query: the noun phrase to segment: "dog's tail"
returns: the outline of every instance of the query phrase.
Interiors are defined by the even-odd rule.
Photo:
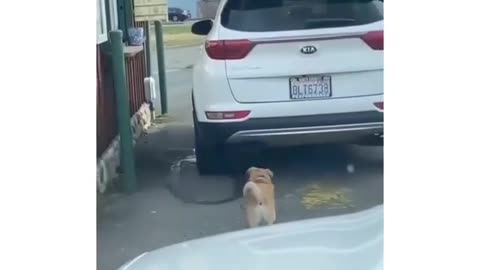
[[[248,199],[246,200],[250,200],[253,201],[258,204],[259,203],[262,201],[262,196],[261,191],[257,185],[255,183],[251,182],[247,182],[244,187],[243,192],[244,197]]]

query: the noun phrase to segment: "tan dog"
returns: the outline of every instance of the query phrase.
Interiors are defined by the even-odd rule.
[[[272,181],[273,175],[272,170],[252,167],[247,170],[246,175],[248,180],[243,189],[243,195],[245,200],[246,216],[249,227],[258,227],[263,220],[269,225],[273,224],[276,219],[276,210],[275,203],[274,186]]]

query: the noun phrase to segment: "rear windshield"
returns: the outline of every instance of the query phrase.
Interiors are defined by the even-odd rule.
[[[361,25],[383,20],[383,3],[377,0],[266,0],[229,0],[222,11],[221,16],[221,22],[224,27],[234,30],[251,32],[282,31],[312,29]]]

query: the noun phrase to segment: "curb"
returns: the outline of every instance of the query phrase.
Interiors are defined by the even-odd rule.
[[[108,188],[116,177],[118,176],[117,169],[120,165],[120,153],[119,136],[117,135],[112,141],[111,143],[97,161],[97,191],[100,193],[104,193]],[[136,113],[130,119],[134,146],[138,139],[142,134],[146,133],[148,128],[152,125],[152,118],[149,104],[144,103]]]

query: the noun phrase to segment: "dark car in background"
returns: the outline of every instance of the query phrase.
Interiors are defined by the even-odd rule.
[[[191,12],[188,10],[183,9],[174,7],[169,7],[168,10],[168,17],[169,21],[173,21],[176,22],[180,21],[184,21],[187,19],[191,18]]]

